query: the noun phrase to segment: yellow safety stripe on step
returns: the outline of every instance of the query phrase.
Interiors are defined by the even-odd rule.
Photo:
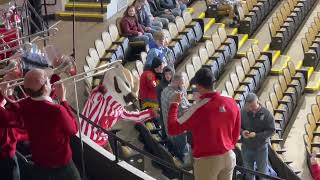
[[[309,78],[307,79],[309,79],[308,82],[307,86],[305,88],[306,91],[310,92],[314,92],[320,90],[320,78],[316,79],[318,78],[313,78],[312,80]],[[313,67],[309,68],[313,70]],[[313,74],[311,75],[317,75],[315,74],[311,73]],[[308,71],[308,75],[309,77],[309,72]],[[315,81],[312,81],[313,79]],[[318,73],[317,71],[316,73]]]
[[[314,67],[309,67],[308,72],[308,79],[309,79],[314,71]]]
[[[74,4],[75,8],[81,8],[94,9],[101,8],[101,3],[76,3]],[[73,8],[73,3],[69,2],[65,4],[65,8]],[[107,4],[104,3],[103,6],[103,8],[107,8]]]
[[[270,47],[270,44],[266,44],[266,45],[263,49],[263,51],[268,51]]]
[[[236,35],[238,32],[238,28],[234,28],[230,34],[232,35]]]
[[[210,30],[210,28],[215,22],[215,18],[211,18],[209,22],[206,24],[204,28],[204,32],[206,32],[209,28]]]
[[[247,41],[249,36],[247,35],[249,34],[245,34],[241,40],[240,40],[238,44],[238,48],[239,50],[246,41]]]
[[[278,74],[276,75],[282,74],[283,70],[284,69],[288,66],[288,62],[292,59],[291,58],[290,56],[286,56],[286,58],[282,65],[282,67],[277,67],[279,68],[273,67],[271,69],[271,74]]]
[[[78,17],[93,18],[103,18],[103,14],[93,13],[75,13],[75,16]],[[71,12],[58,12],[55,14],[61,17],[66,17],[73,16],[73,13]]]
[[[276,51],[276,52],[272,59],[272,64],[274,64],[274,62],[278,59],[279,55],[280,57],[281,51],[280,50]]]
[[[225,28],[225,24],[223,23],[214,23],[221,26],[220,28]]]
[[[303,60],[302,60],[298,62],[295,68],[297,69],[295,70],[301,69],[303,62]]]
[[[205,17],[205,13],[203,11],[198,17],[198,18],[203,19]]]
[[[238,49],[237,56],[242,57],[246,57],[247,50],[248,51],[252,49],[251,47],[248,48],[243,51],[239,51]],[[247,43],[253,42],[250,44],[256,44],[257,45],[259,41],[256,39],[247,39],[245,43],[246,43],[249,42]]]
[[[195,10],[193,9],[195,8],[189,7],[191,8],[187,8],[188,12],[191,14],[193,14]]]

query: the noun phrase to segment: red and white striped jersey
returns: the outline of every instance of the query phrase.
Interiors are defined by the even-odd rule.
[[[117,102],[111,93],[107,92],[104,94],[100,92],[98,87],[93,89],[88,99],[85,104],[82,114],[93,122],[107,130],[111,128],[118,120],[122,119],[137,122],[143,122],[156,116],[151,109],[145,110],[140,112],[136,111],[129,111],[125,110],[123,106]],[[81,128],[81,132],[85,135],[89,137],[98,144],[102,146],[108,141],[107,135],[91,125],[84,120],[80,119]]]

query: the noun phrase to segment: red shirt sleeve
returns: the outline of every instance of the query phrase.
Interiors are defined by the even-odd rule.
[[[177,103],[171,103],[170,106],[168,114],[168,131],[169,135],[173,135],[172,136],[181,134],[185,132],[187,130],[191,130],[191,127],[194,127],[196,124],[194,122],[196,118],[196,113],[195,113],[189,118],[181,124],[178,121],[178,114],[179,104]]]
[[[23,124],[21,120],[19,111],[18,107],[19,107],[18,103],[15,103],[18,105],[14,105],[17,107],[14,111],[8,110],[3,107],[0,107],[0,127],[5,128],[9,127],[13,127],[22,128],[23,126]]]
[[[78,125],[76,119],[73,114],[70,107],[69,106],[67,102],[63,101],[60,106],[59,110],[60,110],[57,115],[60,120],[62,127],[65,131],[65,133],[69,135],[73,135],[77,133],[78,129]]]
[[[232,133],[233,139],[233,144],[235,145],[238,141],[240,136],[241,122],[241,116],[240,111],[238,107],[236,107],[237,109],[237,115],[235,121],[235,125]]]
[[[318,164],[313,164],[311,167],[312,175],[314,179],[315,180],[320,180],[320,165]]]
[[[146,75],[146,81],[145,85],[146,85],[148,89],[152,89],[156,87],[157,85],[155,76],[150,72],[147,74]]]
[[[121,21],[120,25],[121,25],[122,32],[127,35],[138,35],[138,33],[139,31],[132,30],[130,27],[129,23],[127,19],[123,18]]]

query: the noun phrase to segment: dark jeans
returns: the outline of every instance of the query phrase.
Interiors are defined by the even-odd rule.
[[[70,163],[62,167],[56,168],[45,168],[39,167],[35,165],[34,167],[33,174],[33,180],[81,180],[79,173],[73,161],[70,162]]]
[[[178,158],[184,163],[190,154],[190,147],[188,143],[187,142],[187,134],[183,134],[181,135],[174,136],[172,137],[168,137],[169,143],[169,149],[172,154]]]
[[[244,167],[249,169],[254,170],[254,163],[256,163],[257,171],[258,171],[262,173],[267,174],[268,156],[268,146],[267,144],[262,147],[258,149],[252,149],[242,145],[241,152],[243,160],[243,163]],[[254,180],[254,176],[249,174],[250,175],[246,175],[246,180]],[[262,178],[260,178],[260,180],[265,180]]]
[[[15,156],[12,158],[1,159],[0,162],[0,179],[3,180],[20,180],[20,176],[19,167],[16,156]]]

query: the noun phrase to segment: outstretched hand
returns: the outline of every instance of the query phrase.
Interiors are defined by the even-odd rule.
[[[56,95],[59,101],[66,101],[66,90],[63,84],[62,83],[60,84],[55,84],[54,86]]]
[[[180,92],[175,92],[175,94],[174,94],[172,99],[171,102],[176,103],[180,103],[182,99],[183,94]]]

